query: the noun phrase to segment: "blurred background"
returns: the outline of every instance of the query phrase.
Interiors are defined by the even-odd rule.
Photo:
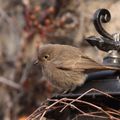
[[[100,8],[104,8],[108,9],[111,13],[112,18],[110,22],[104,26],[107,31],[112,34],[120,31],[120,27],[119,23],[120,17],[119,10],[120,12],[120,0],[58,0],[0,0],[0,97],[0,120],[24,120],[29,115],[44,102],[47,98],[51,97],[56,90],[48,80],[42,78],[41,66],[34,64],[34,60],[36,59],[36,49],[44,44],[52,43],[53,44],[66,44],[78,47],[86,54],[95,59],[102,61],[102,58],[106,55],[104,52],[100,51],[92,47],[83,39],[92,35],[99,36],[96,31],[92,22],[93,15],[96,10]]]

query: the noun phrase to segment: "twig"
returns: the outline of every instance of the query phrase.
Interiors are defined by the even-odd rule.
[[[49,101],[54,102],[50,105],[43,108],[45,109],[38,108],[32,115],[30,115],[26,120],[38,119],[36,118],[40,117],[40,120],[42,120],[42,119],[47,112],[48,110],[52,109],[59,103],[63,104],[64,105],[66,106],[61,106],[64,108],[61,108],[60,112],[62,112],[66,109],[65,108],[69,106],[75,109],[80,112],[79,116],[86,116],[95,117],[104,118],[108,118],[112,120],[112,119],[117,120],[118,120],[120,119],[113,116],[114,115],[119,115],[120,112],[116,112],[116,110],[112,109],[110,109],[106,110],[101,107],[98,106],[92,103],[86,101],[80,100],[82,97],[92,91],[96,91],[107,96],[111,98],[113,98],[112,96],[101,91],[93,88],[89,90],[82,94],[82,95],[75,99],[69,98],[62,98],[58,100],[59,99],[48,99],[47,102],[51,102]],[[83,111],[73,104],[75,102],[85,104],[92,107],[97,109],[98,110],[100,111],[96,112],[87,113]],[[95,115],[98,113],[104,113],[106,116]],[[39,113],[39,114],[36,113],[40,112]]]
[[[114,117],[112,116],[103,109],[102,108],[91,103],[85,101],[79,100],[78,99],[70,99],[70,98],[65,98],[66,101],[74,101],[75,102],[86,104],[88,105],[91,106],[103,112],[103,113],[105,113],[110,119]],[[67,106],[71,106],[71,103],[73,102],[68,103]],[[60,99],[59,102],[62,102],[63,99]],[[64,109],[62,109],[60,112],[63,112]],[[58,103],[58,101],[55,100],[56,102],[55,103]],[[85,113],[85,115],[88,115]],[[54,99],[53,100],[54,100]],[[52,105],[53,105],[53,104]]]
[[[79,114],[82,116],[86,116],[95,117],[103,118],[107,118],[109,117],[97,116],[99,115],[94,115],[87,113],[86,113],[75,106],[76,105],[70,104],[70,107],[72,107],[79,111],[79,112],[83,114]],[[59,102],[62,103],[66,105],[70,103],[66,103],[61,101]],[[53,101],[57,101],[55,100],[50,100]]]
[[[67,98],[63,98],[59,100],[56,99],[57,101],[46,108],[47,109],[49,109],[61,101],[66,99]],[[47,99],[50,101],[52,99]]]
[[[36,114],[40,113],[40,112],[42,113],[41,114],[38,115],[41,115],[42,114],[43,111],[44,112],[47,106],[46,105],[42,105],[44,106],[41,106],[37,109],[29,116],[25,119],[27,120],[31,120],[35,117],[33,116],[38,116]]]
[[[76,99],[75,99],[70,103],[69,104],[73,103],[77,100],[82,98],[83,97],[87,94],[91,92],[92,91],[96,91],[107,96],[111,98],[114,98],[112,96],[105,93],[101,91],[94,88],[91,89],[87,91],[81,95]],[[60,111],[62,111],[67,107],[69,106],[67,105]]]
[[[21,86],[20,85],[16,83],[11,80],[9,80],[3,77],[0,77],[0,83],[4,84],[18,90],[22,89],[21,88]]]
[[[70,107],[72,107],[79,111],[80,113],[85,114],[87,114],[85,112],[77,108],[75,105],[71,104],[70,105]],[[59,102],[62,103],[65,105],[69,104],[70,103],[68,103],[61,101]],[[56,100],[52,100],[51,98],[51,101],[58,101]]]
[[[100,107],[96,105],[82,100],[77,100],[77,98],[75,102],[82,103],[93,107],[103,112],[104,113],[111,119],[114,117],[110,115],[110,114]],[[73,101],[75,99],[66,99],[69,101]]]
[[[45,110],[40,119],[41,120],[43,120],[43,118],[47,111]]]
[[[85,114],[80,114],[76,117],[80,117],[85,116],[98,118],[105,119],[107,119],[109,117],[95,115]],[[71,120],[75,120],[77,118],[74,118]]]

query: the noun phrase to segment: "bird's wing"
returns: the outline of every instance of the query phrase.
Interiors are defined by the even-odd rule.
[[[92,59],[87,56],[80,55],[82,56],[76,56],[76,58],[72,59],[74,58],[64,59],[60,59],[56,60],[53,62],[57,68],[65,70],[73,70],[86,71],[90,72],[102,70],[118,70],[119,68],[107,66],[105,66],[99,63]]]

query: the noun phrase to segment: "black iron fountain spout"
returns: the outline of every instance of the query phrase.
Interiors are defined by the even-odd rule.
[[[106,23],[110,21],[111,17],[111,16],[110,12],[106,9],[98,9],[95,13],[93,17],[93,22],[96,30],[100,35],[100,37],[92,36],[85,39],[93,46],[95,46],[99,49],[103,51],[107,52],[107,56],[104,59],[104,64],[110,65],[113,66],[120,66],[120,34],[118,33],[112,34],[112,35],[107,32],[102,26],[102,23]]]

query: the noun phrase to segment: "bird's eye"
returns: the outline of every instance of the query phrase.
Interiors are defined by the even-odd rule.
[[[44,58],[47,59],[49,58],[49,55],[45,55]]]

